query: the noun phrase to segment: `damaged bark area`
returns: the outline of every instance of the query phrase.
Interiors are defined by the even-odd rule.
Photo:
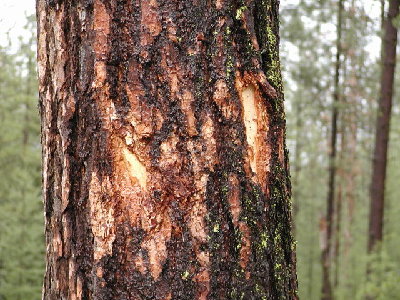
[[[37,0],[40,110],[42,121],[43,169],[43,192],[46,222],[47,262],[43,299],[271,299],[297,299],[294,244],[291,233],[290,186],[285,137],[285,121],[278,49],[278,1],[265,0],[234,1],[102,0],[55,1]]]

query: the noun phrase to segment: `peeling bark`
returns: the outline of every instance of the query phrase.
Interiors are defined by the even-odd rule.
[[[291,233],[290,186],[286,147],[282,83],[279,64],[278,1],[166,1],[37,0],[38,49],[43,156],[43,189],[46,223],[47,259],[43,299],[297,299],[294,244]]]

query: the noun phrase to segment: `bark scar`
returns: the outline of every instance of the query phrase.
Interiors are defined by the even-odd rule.
[[[252,84],[260,88],[268,97],[272,99],[277,99],[278,95],[275,89],[269,82],[266,76],[262,70],[258,70],[257,72],[244,72],[244,75],[242,79],[243,80],[245,84]]]
[[[276,96],[276,91],[268,82],[262,73],[244,72],[243,76],[237,70],[235,86],[241,101],[243,115],[242,115],[248,147],[248,155],[250,171],[249,176],[252,173],[256,175],[257,181],[260,184],[265,182],[267,172],[269,171],[268,155],[264,155],[270,152],[270,148],[267,144],[265,138],[269,129],[268,128],[268,120],[265,102],[265,93],[272,98]]]
[[[139,160],[137,156],[126,147],[124,147],[122,152],[123,156],[128,164],[129,174],[138,181],[143,190],[146,190],[147,180],[147,172],[146,168]]]

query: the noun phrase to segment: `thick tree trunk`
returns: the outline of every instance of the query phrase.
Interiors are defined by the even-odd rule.
[[[278,0],[232,1],[109,0],[82,0],[78,1],[38,0],[38,48],[43,155],[43,187],[46,221],[47,263],[43,299],[297,299],[294,246],[290,225],[290,187],[285,136],[285,121],[278,49]]]
[[[383,66],[381,78],[381,87],[379,104],[376,128],[375,148],[374,153],[372,177],[370,193],[371,193],[369,228],[368,251],[371,252],[377,243],[382,241],[383,235],[384,199],[387,158],[389,135],[390,121],[392,106],[393,89],[394,75],[396,63],[397,29],[392,22],[399,14],[399,10],[400,0],[390,1],[388,15],[385,19],[382,57],[383,61]]]
[[[326,225],[322,227],[325,231],[324,236],[325,240],[323,244],[321,260],[322,268],[322,287],[321,300],[329,300],[333,299],[331,279],[331,263],[333,246],[333,227],[335,212],[335,199],[336,165],[337,143],[337,128],[339,109],[338,105],[340,100],[339,89],[339,82],[341,63],[341,47],[342,25],[343,0],[339,0],[338,5],[337,30],[336,55],[334,86],[332,113],[331,128],[330,153],[329,158],[329,170],[328,193],[327,198]]]

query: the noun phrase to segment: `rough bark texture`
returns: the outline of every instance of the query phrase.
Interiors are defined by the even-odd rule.
[[[239,1],[102,0],[37,0],[38,48],[43,155],[43,188],[46,222],[47,260],[43,299],[297,299],[294,247],[290,223],[290,187],[285,137],[285,121],[278,49],[278,0]]]
[[[376,128],[375,148],[374,153],[372,178],[370,191],[371,195],[371,199],[369,225],[368,251],[371,252],[377,243],[382,241],[383,235],[384,202],[385,184],[390,123],[392,106],[394,75],[396,64],[397,28],[393,25],[393,21],[399,14],[399,10],[400,0],[390,0],[388,15],[385,19],[382,57],[383,61],[383,66],[381,78],[381,87],[379,104]]]

